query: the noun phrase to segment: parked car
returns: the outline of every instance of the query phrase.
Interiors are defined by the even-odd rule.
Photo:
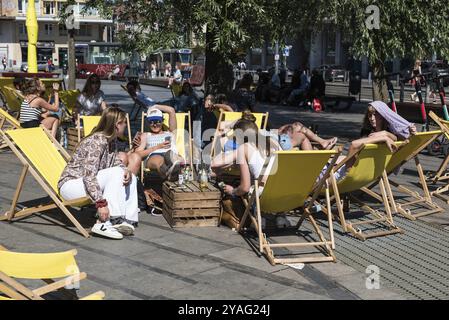
[[[317,70],[321,73],[319,74],[324,75],[324,77],[325,81],[332,82],[338,80],[344,81],[345,79],[345,75],[346,71],[344,67],[340,65],[322,65],[317,68]]]
[[[38,61],[38,72],[48,72],[48,65],[47,61]],[[26,72],[28,72],[28,66],[27,62],[23,62],[21,66],[21,71]]]

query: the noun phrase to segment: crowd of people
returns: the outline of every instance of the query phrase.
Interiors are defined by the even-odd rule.
[[[137,81],[130,81],[126,86],[130,95],[147,107],[146,120],[149,132],[138,132],[133,139],[133,147],[129,150],[120,150],[118,141],[126,132],[126,113],[115,105],[108,105],[98,76],[91,74],[77,100],[74,115],[101,115],[101,119],[94,131],[80,142],[60,179],[58,186],[61,196],[67,201],[87,196],[94,202],[98,213],[98,220],[91,232],[113,239],[119,239],[133,234],[138,224],[139,207],[138,198],[139,182],[137,178],[141,165],[157,173],[162,180],[176,180],[181,167],[187,161],[178,154],[176,142],[177,121],[175,108],[170,105],[161,104],[144,94]],[[193,120],[199,123],[199,131],[193,133],[196,146],[201,153],[213,141],[205,139],[207,130],[214,132],[219,128],[220,134],[218,138],[221,152],[216,153],[210,163],[212,175],[219,179],[224,170],[233,167],[240,173],[238,185],[225,185],[223,189],[225,195],[233,198],[243,196],[251,192],[252,181],[262,175],[264,166],[277,150],[329,150],[335,148],[338,138],[324,139],[299,122],[286,124],[275,130],[260,129],[256,124],[256,118],[253,114],[257,109],[255,94],[251,89],[252,79],[250,75],[245,75],[229,98],[225,95],[208,95],[201,100],[188,83],[184,83],[180,98],[183,103],[180,111],[191,111]],[[405,140],[416,133],[416,127],[395,113],[384,102],[376,101],[369,104],[362,127],[360,139],[351,142],[347,149],[348,153],[355,152],[367,143],[385,143],[394,153],[397,140]],[[44,99],[45,86],[39,79],[30,79],[19,85],[25,98],[21,106],[20,121],[23,127],[30,128],[42,125],[55,135],[60,119],[59,84],[54,84],[49,99]],[[221,111],[242,113],[241,119],[218,126],[217,114]],[[347,163],[336,174],[336,179],[342,179],[354,163]],[[291,93],[286,92],[285,97],[295,95],[295,85],[302,82],[300,74],[296,74]],[[168,127],[164,126],[164,114],[168,114]]]

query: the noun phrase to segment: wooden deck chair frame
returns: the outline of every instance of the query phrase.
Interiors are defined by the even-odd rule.
[[[0,261],[0,293],[6,295],[5,299],[16,300],[44,300],[43,295],[55,292],[69,286],[75,286],[81,281],[87,278],[86,273],[79,271],[75,258],[77,254],[77,250],[71,250],[66,252],[52,253],[43,253],[35,254],[11,252],[0,245],[0,256],[4,256],[4,263],[10,264],[13,258],[30,263],[24,263],[18,266],[17,270],[2,270]],[[20,283],[16,278],[25,279],[36,280],[40,279],[46,283],[46,285],[33,290]],[[81,300],[102,300],[105,296],[104,292],[100,291],[80,299]],[[39,262],[62,270],[55,271],[46,269],[36,270],[36,264],[32,262]],[[62,278],[62,280],[55,281],[49,277],[51,273],[58,273],[58,278]],[[59,260],[61,265],[57,266],[51,265]],[[8,269],[12,269],[10,265]]]
[[[226,118],[226,114],[230,114],[231,112],[225,112],[221,111],[218,118],[218,123],[214,136],[212,143],[211,152],[211,160],[215,155],[215,150],[217,142],[219,135],[220,126],[221,122],[226,121],[225,118]],[[269,113],[267,112],[265,113],[259,113],[259,114],[262,118],[261,123],[257,124],[257,121],[256,124],[258,125],[259,129],[266,129],[268,125]],[[234,114],[242,114],[242,112],[232,112],[233,115]]]
[[[385,187],[389,197],[393,214],[399,214],[410,220],[414,221],[418,218],[436,213],[440,213],[444,210],[434,202],[428,188],[425,175],[418,155],[437,138],[443,133],[440,131],[434,131],[432,132],[424,132],[418,133],[403,144],[397,152],[393,154],[389,164],[386,169],[386,177],[384,176]],[[412,160],[414,159],[418,174],[419,180],[423,193],[423,195],[416,191],[413,191],[401,184],[394,181],[391,177],[397,168]],[[379,181],[366,188],[362,188],[363,191],[375,198],[379,201],[383,202],[382,196],[372,190],[379,182]],[[397,192],[412,198],[412,200],[399,203],[395,198],[392,188]],[[427,136],[427,138],[413,150],[407,150],[407,147],[412,144],[414,140]],[[419,207],[426,210],[414,213],[415,209],[410,207]]]
[[[81,120],[86,116],[82,116],[78,115],[77,126],[78,139],[78,143],[80,143],[83,137],[85,137],[84,133],[82,136]],[[128,114],[126,114],[127,128],[128,136],[128,140],[129,148],[132,149],[132,141],[131,132],[130,119]],[[96,117],[101,118],[101,116],[94,116]],[[89,134],[91,133],[90,131]]]
[[[449,155],[445,157],[445,158],[434,175],[427,178],[427,181],[435,184],[439,182],[447,183],[445,182],[449,180],[448,164],[449,166]],[[443,132],[447,139],[449,139],[449,121],[446,121],[438,117],[432,110],[429,114],[430,118],[438,125]],[[449,198],[446,194],[449,190],[449,181],[446,186],[438,188],[437,190],[431,193],[431,195],[436,197],[440,199],[449,204]]]
[[[4,132],[6,128],[5,129],[5,125],[9,125],[9,126],[8,130],[13,129],[21,129],[21,126],[18,120],[16,119],[6,111],[0,108],[0,131]],[[0,150],[8,147],[7,143],[2,138],[0,141]]]
[[[20,149],[13,140],[8,136],[8,132],[0,132],[1,136],[23,165],[23,169],[21,173],[15,193],[12,200],[10,210],[0,217],[0,221],[7,221],[12,222],[18,219],[22,219],[29,216],[57,208],[59,208],[64,214],[73,224],[83,237],[89,238],[89,233],[81,225],[67,208],[69,206],[79,207],[92,203],[88,197],[69,201],[65,201],[59,197],[59,196],[47,182],[43,176],[36,168],[28,158],[28,156],[23,152]],[[52,203],[45,205],[39,205],[34,207],[18,210],[17,206],[24,183],[28,172],[29,172],[52,200]],[[70,156],[67,152],[52,136],[45,128],[40,127],[54,146],[57,153],[58,151],[66,162],[70,160]],[[23,130],[31,130],[29,129],[20,129]]]
[[[177,115],[182,114],[186,115],[185,116],[185,121],[188,121],[188,133],[189,135],[188,140],[189,155],[188,159],[186,159],[186,157],[187,153],[185,151],[185,158],[184,160],[188,160],[189,165],[190,163],[190,168],[194,169],[193,168],[193,142],[191,124],[191,116],[190,112],[186,112],[188,113],[176,113]],[[142,184],[144,184],[145,172],[150,172],[150,170],[145,168],[145,164],[143,160],[141,166],[141,180]],[[147,113],[143,112],[142,114],[141,125],[141,133],[145,132],[145,121]],[[185,137],[184,139],[184,150],[186,144]]]
[[[370,181],[363,187],[351,190],[344,193],[340,193],[340,187],[342,183],[348,177],[352,170],[357,170],[358,159],[364,151],[372,148],[376,148],[383,145],[370,144],[362,146],[357,152],[350,153],[345,159],[332,169],[332,173],[330,179],[334,193],[331,198],[331,205],[335,204],[337,208],[338,216],[344,232],[348,232],[360,240],[364,241],[370,238],[385,236],[404,232],[394,224],[392,213],[389,201],[389,194],[387,190],[388,179],[385,170],[388,162],[384,163],[384,167],[381,174]],[[366,203],[354,195],[354,192],[361,191],[372,196],[371,192],[367,192],[366,186],[373,184],[374,182],[378,182],[385,211],[385,215],[371,207]],[[342,201],[343,196],[347,196],[361,207],[365,212],[375,217],[371,219],[353,223],[347,222]],[[355,160],[354,166],[350,169],[342,180],[337,182],[335,177],[335,173],[351,160]],[[383,231],[368,233],[364,232],[357,227],[361,225],[372,225],[375,224],[381,224],[388,229]],[[396,144],[400,146],[401,142]]]
[[[335,240],[333,228],[332,214],[330,214],[330,209],[325,211],[328,217],[329,231],[329,241],[325,238],[324,234],[318,225],[313,215],[313,209],[320,192],[324,187],[326,198],[326,206],[330,207],[330,195],[329,191],[330,185],[328,181],[331,170],[340,155],[341,150],[335,151],[287,151],[277,152],[275,156],[290,155],[296,155],[299,157],[307,155],[311,156],[316,155],[328,155],[327,161],[323,163],[323,169],[330,160],[330,164],[320,180],[317,183],[321,170],[317,172],[316,178],[307,193],[308,204],[302,206],[303,212],[299,221],[295,227],[297,231],[305,220],[309,220],[320,241],[293,243],[269,243],[262,226],[262,217],[263,209],[261,206],[261,195],[259,192],[259,187],[264,185],[263,180],[268,175],[265,187],[270,183],[270,178],[271,168],[267,165],[270,160],[269,158],[265,165],[266,169],[259,179],[255,180],[254,185],[254,191],[250,197],[249,202],[245,201],[246,209],[238,227],[238,232],[243,233],[245,224],[248,218],[249,218],[255,227],[259,242],[259,250],[261,254],[265,254],[271,265],[282,264],[308,263],[319,262],[335,262],[336,258],[333,251],[335,248]],[[290,258],[276,258],[273,249],[278,248],[309,248],[312,247],[320,248],[328,256],[322,257],[310,256],[306,257]],[[255,208],[255,218],[251,213],[251,208]],[[296,210],[300,207],[296,206],[289,210]],[[290,166],[287,170],[294,170]],[[297,167],[298,171],[304,168]]]

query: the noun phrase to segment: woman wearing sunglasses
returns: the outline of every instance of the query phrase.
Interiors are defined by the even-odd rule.
[[[135,150],[135,154],[139,156],[139,159],[143,159],[146,168],[157,171],[163,179],[173,180],[177,179],[181,164],[185,161],[179,156],[176,146],[176,137],[175,133],[177,129],[175,110],[171,107],[161,105],[157,105],[149,110],[146,118],[149,129],[149,132],[141,133],[139,146]],[[163,112],[169,114],[169,131],[164,131],[163,126]],[[134,157],[130,157],[129,162],[129,166],[133,172],[140,170],[140,160],[138,166],[133,165],[134,161]]]

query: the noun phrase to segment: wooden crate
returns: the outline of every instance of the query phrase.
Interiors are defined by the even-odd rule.
[[[78,132],[77,128],[71,127],[67,129],[67,150],[71,155],[75,150],[76,146],[78,145]],[[81,131],[81,139],[84,135],[83,129],[82,128]]]
[[[199,227],[215,227],[219,226],[221,217],[221,192],[210,184],[204,192],[200,190],[198,182],[187,182],[184,188],[179,188],[177,183],[165,182],[163,185],[163,215],[171,227],[176,228]]]

